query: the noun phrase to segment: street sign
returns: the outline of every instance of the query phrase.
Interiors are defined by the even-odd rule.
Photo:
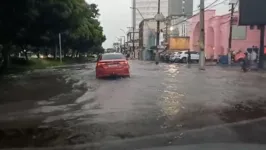
[[[163,14],[161,12],[160,14],[156,14],[155,16],[155,20],[158,21],[164,21],[165,18]]]

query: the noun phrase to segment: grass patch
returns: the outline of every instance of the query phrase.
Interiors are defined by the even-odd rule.
[[[80,58],[64,58],[61,63],[59,59],[55,59],[49,58],[41,59],[33,58],[27,61],[27,60],[19,58],[12,58],[11,61],[12,62],[9,67],[10,68],[5,69],[2,73],[7,74],[23,72],[25,71],[37,69],[43,69],[51,67],[59,66],[64,65],[76,64],[93,62],[93,59],[92,59],[84,57]]]

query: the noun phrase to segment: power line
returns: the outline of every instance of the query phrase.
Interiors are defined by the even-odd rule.
[[[220,0],[217,0],[215,1],[209,5],[204,8],[205,12],[207,8],[208,10],[208,8],[217,6],[225,2],[226,0],[223,1],[219,3],[216,4],[214,4]],[[188,20],[194,17],[195,15],[190,16],[192,17],[186,18],[186,19],[181,21],[177,23],[172,25],[173,26],[175,26],[187,21]],[[165,27],[166,28],[161,28],[163,29],[167,28]],[[195,10],[198,11],[200,10]]]
[[[233,8],[234,12],[236,12],[235,8],[237,7],[239,0],[235,3],[237,4],[234,4],[234,10]],[[230,19],[226,21],[220,24],[222,25],[227,23],[230,22]],[[230,18],[229,16],[228,18]]]

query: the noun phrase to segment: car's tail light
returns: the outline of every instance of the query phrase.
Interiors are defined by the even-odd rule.
[[[128,62],[126,61],[122,61],[118,63],[121,65],[128,65]]]
[[[97,67],[103,67],[107,64],[103,62],[102,62],[98,62],[97,65]]]

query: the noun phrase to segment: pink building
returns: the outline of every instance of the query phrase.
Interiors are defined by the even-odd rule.
[[[215,10],[206,10],[205,13],[205,50],[207,59],[212,58],[217,58],[217,56],[227,54],[228,50],[229,27],[230,23],[230,14],[228,14],[220,16],[216,16],[215,14]],[[248,48],[252,48],[250,47],[255,46],[259,47],[260,31],[255,26],[253,29],[249,27],[235,27],[237,28],[241,28],[243,32],[241,38],[234,37],[232,41],[232,50],[237,51],[242,50],[240,51],[244,51]],[[190,45],[191,50],[195,50],[198,51],[199,49],[199,44],[198,44],[200,32],[199,19],[199,14],[195,14],[189,21],[190,27],[189,25]],[[235,23],[237,23],[238,13],[235,13],[234,16]],[[234,31],[237,30],[234,27]]]

